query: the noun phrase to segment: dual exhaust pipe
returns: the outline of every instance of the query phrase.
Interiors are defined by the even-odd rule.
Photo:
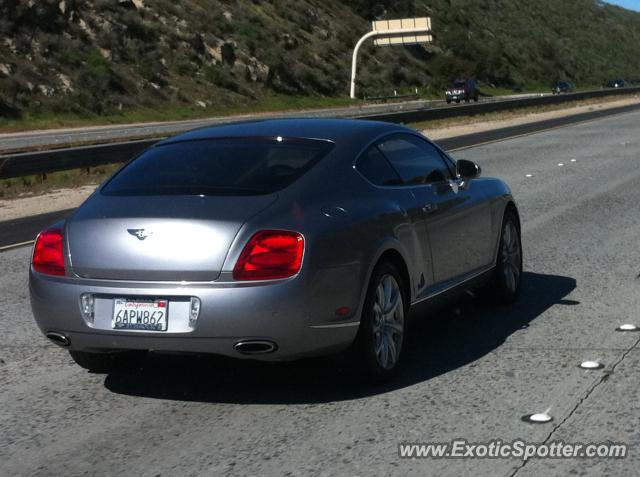
[[[253,355],[266,354],[274,352],[277,350],[277,345],[273,342],[266,340],[244,340],[238,342],[234,345],[234,349],[238,352],[242,354],[249,355]]]
[[[56,344],[62,347],[67,347],[70,345],[70,341],[67,336],[61,333],[53,331],[50,331],[46,333],[46,337],[52,341]]]
[[[273,342],[266,340],[244,340],[238,342],[234,345],[234,349],[241,354],[252,355],[266,354],[274,352],[277,350],[277,345]],[[68,337],[62,333],[53,331],[46,332],[46,337],[56,344],[62,347],[66,347],[70,346],[70,341]]]

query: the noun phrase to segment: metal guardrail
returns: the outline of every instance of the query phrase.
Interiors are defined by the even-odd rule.
[[[418,93],[396,94],[392,95],[370,96],[365,96],[364,99],[365,101],[380,102],[385,102],[391,100],[418,100],[420,97]]]
[[[155,143],[162,138],[150,139],[66,148],[6,155],[0,155],[0,179],[4,179],[35,174],[42,174],[69,169],[93,167],[100,165],[125,162]],[[640,86],[617,89],[607,89],[550,96],[551,95],[495,101],[491,101],[438,108],[422,108],[364,115],[353,115],[354,118],[404,123],[418,122],[481,114],[533,106],[556,104],[569,101],[616,95],[623,95],[640,93]],[[291,117],[300,117],[305,115],[299,113]]]
[[[640,87],[630,87],[618,89],[606,89],[556,95],[549,95],[488,102],[473,103],[434,109],[424,109],[420,110],[386,113],[367,116],[366,119],[379,120],[392,122],[409,123],[451,118],[452,117],[467,116],[535,106],[541,106],[592,98],[640,93]]]
[[[0,179],[4,179],[35,174],[42,174],[70,169],[94,167],[100,165],[125,162],[157,142],[159,139],[149,139],[147,140],[133,141],[96,145],[57,149],[47,151],[31,152],[0,156]]]

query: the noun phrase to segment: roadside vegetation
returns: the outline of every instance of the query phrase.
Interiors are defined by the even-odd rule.
[[[358,95],[371,97],[418,90],[423,98],[439,98],[453,78],[476,78],[486,94],[494,95],[517,92],[548,91],[552,83],[561,78],[580,86],[602,85],[613,78],[640,79],[640,64],[635,59],[640,37],[640,15],[596,0],[491,0],[283,0],[275,2],[205,0],[176,2],[167,0],[5,0],[0,3],[0,129],[7,130],[189,118],[223,114],[346,105],[352,45],[370,28],[370,20],[417,16],[432,16],[435,43],[426,46],[379,48],[367,43],[360,56]]]
[[[285,96],[281,95],[271,95],[260,99],[250,104],[223,108],[202,108],[176,104],[161,105],[157,107],[143,106],[102,115],[81,115],[69,112],[57,113],[48,112],[26,113],[19,118],[0,118],[0,132],[13,132],[53,128],[110,125],[163,121],[174,121],[205,118],[215,116],[227,116],[278,111],[282,111],[349,106],[358,103],[346,98]]]
[[[117,169],[121,167],[121,164],[110,164],[89,168],[68,170],[45,174],[24,176],[15,178],[0,180],[0,200],[11,200],[29,196],[39,195],[59,189],[70,189],[93,184],[97,185],[101,183],[113,174]]]
[[[57,189],[64,189],[75,188],[88,185],[98,185],[112,175],[121,165],[117,164],[109,164],[90,168],[76,169],[45,174],[25,176],[11,179],[0,180],[0,200],[11,200],[29,196],[41,195]],[[571,109],[581,106],[594,106],[624,99],[626,97],[616,96],[609,96],[568,102],[560,104],[537,106],[484,114],[412,123],[406,125],[418,130],[435,130],[449,127],[502,120],[522,118],[532,114],[553,111],[565,111],[569,115]]]

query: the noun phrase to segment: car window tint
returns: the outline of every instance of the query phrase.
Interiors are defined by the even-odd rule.
[[[385,140],[379,145],[380,149],[389,160],[402,179],[405,184],[411,185],[431,183],[448,180],[452,177],[436,148],[427,142],[417,137],[409,135],[399,135]]]
[[[381,186],[388,186],[401,185],[402,181],[397,173],[389,163],[385,157],[375,145],[362,154],[357,161],[356,166],[357,170],[373,184]]]
[[[230,138],[189,141],[160,145],[148,150],[125,167],[104,186],[101,192],[106,195],[251,195],[271,193],[282,189],[295,181],[328,153],[334,144],[325,141],[272,138]]]
[[[449,174],[448,173],[448,178],[452,178],[455,177],[456,173],[456,161],[449,156],[441,150],[437,150],[437,151],[441,158],[444,162],[448,170]]]

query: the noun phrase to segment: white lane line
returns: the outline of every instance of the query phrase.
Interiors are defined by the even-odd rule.
[[[31,245],[36,241],[34,240],[29,240],[31,241],[27,241],[8,245],[0,247],[0,252],[7,251],[16,248],[22,247],[24,246]]]
[[[554,126],[514,135],[507,137],[483,141],[478,143],[460,147],[447,150],[446,152],[451,153],[482,146],[489,145],[514,139],[522,138],[542,133],[554,131],[559,129],[587,124],[615,117],[615,116],[638,112],[637,109],[630,109],[601,116],[594,118],[565,123],[558,126]],[[620,143],[625,145],[626,148],[626,143]],[[534,123],[526,123],[530,125]],[[569,118],[572,116],[565,116]]]

